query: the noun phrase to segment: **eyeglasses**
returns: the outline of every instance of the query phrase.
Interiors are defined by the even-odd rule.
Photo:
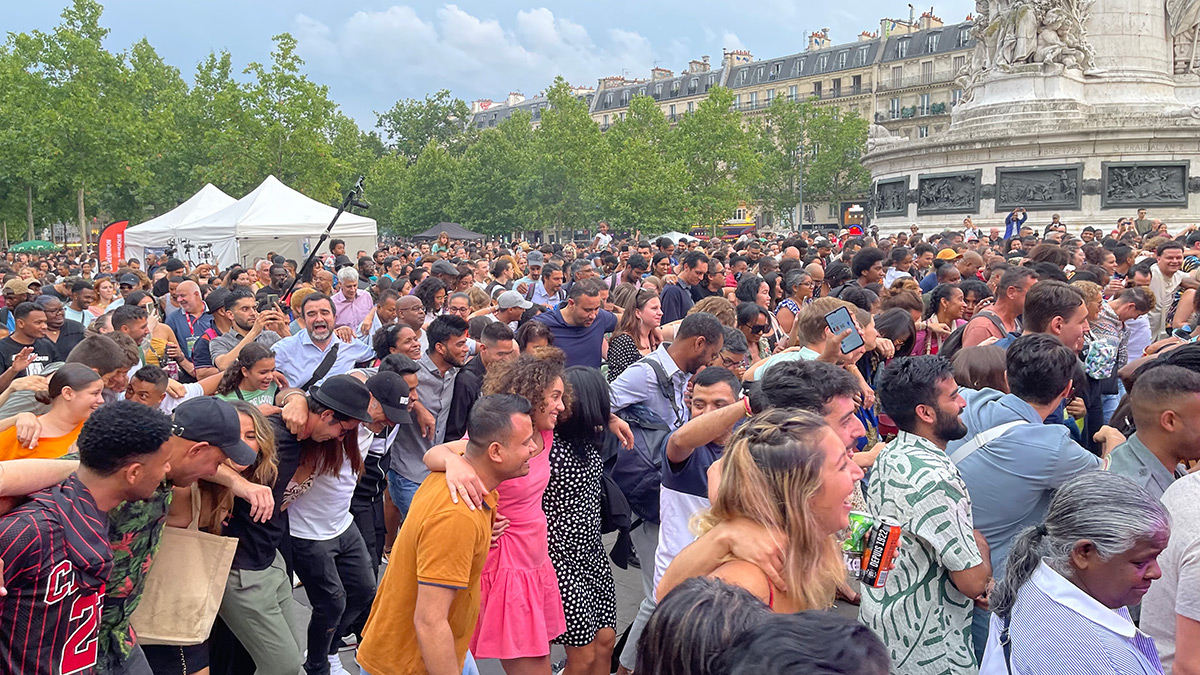
[[[751,327],[751,332],[755,334],[761,334],[767,331],[767,325],[763,324],[761,325],[756,325]]]
[[[446,310],[448,312],[458,314],[469,314],[469,307],[447,307]]]
[[[733,369],[739,367],[742,363],[742,359],[737,359],[728,357],[721,355],[721,362],[722,366],[728,369]]]

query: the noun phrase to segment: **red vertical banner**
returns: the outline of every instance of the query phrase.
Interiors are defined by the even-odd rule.
[[[128,221],[119,221],[110,224],[101,232],[98,243],[98,255],[101,262],[109,262],[109,269],[114,271],[119,268],[124,257],[124,236]]]

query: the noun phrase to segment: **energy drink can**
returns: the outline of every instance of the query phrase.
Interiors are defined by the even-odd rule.
[[[862,582],[874,588],[884,588],[887,578],[895,563],[895,558],[901,542],[901,525],[880,519],[870,540],[870,544],[863,558]]]
[[[842,543],[842,548],[845,562],[847,569],[855,579],[862,579],[862,565],[870,534],[874,521],[870,514],[856,511],[852,511],[849,515],[849,525],[846,531],[846,537]]]

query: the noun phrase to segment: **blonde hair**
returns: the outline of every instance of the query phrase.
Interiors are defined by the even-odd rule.
[[[736,327],[736,313],[733,304],[725,298],[720,296],[709,296],[698,301],[687,313],[689,315],[698,312],[706,312],[714,315],[723,326],[732,327]]]
[[[1102,300],[1102,287],[1095,283],[1081,278],[1080,280],[1072,281],[1071,285],[1081,291],[1085,299],[1085,303],[1089,303],[1098,300]]]
[[[471,311],[477,311],[485,308],[490,305],[490,299],[485,291],[477,286],[472,285],[467,293]]]
[[[693,528],[702,534],[721,522],[735,518],[746,518],[771,531],[782,532],[787,543],[784,576],[789,588],[788,594],[801,610],[828,608],[833,604],[836,588],[846,575],[839,547],[832,534],[822,533],[809,503],[821,486],[825,456],[817,444],[830,429],[823,419],[811,413],[791,409],[770,409],[750,419],[734,433],[725,449],[720,484],[711,508],[694,517]]]

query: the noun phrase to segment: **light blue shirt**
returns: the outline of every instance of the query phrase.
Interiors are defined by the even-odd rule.
[[[307,330],[301,330],[299,333],[282,339],[274,344],[273,349],[275,353],[276,369],[286,377],[290,386],[299,386],[308,380],[335,343],[339,345],[337,354],[332,366],[327,373],[314,384],[319,384],[332,375],[344,374],[351,370],[356,362],[371,360],[375,356],[372,348],[364,342],[356,340],[346,343],[334,335],[328,342],[323,349],[314,344]]]
[[[1053,490],[1080,474],[1100,467],[1100,459],[1071,439],[1068,429],[1062,425],[1046,425],[1031,405],[1012,394],[1006,394],[990,389],[975,390],[960,389],[967,403],[961,417],[969,430],[965,438],[947,443],[946,454],[952,457],[957,449],[982,431],[1013,421],[1022,420],[1029,423],[1015,426],[960,461],[957,468],[971,496],[975,527],[984,535],[989,545],[993,574],[997,580],[1003,577],[1011,544],[1022,528],[1042,524]]]
[[[691,375],[681,370],[668,352],[665,342],[645,358],[654,360],[661,364],[671,383],[675,400],[674,405],[662,395],[656,374],[651,366],[640,362],[633,363],[610,384],[611,409],[615,411],[640,403],[656,414],[674,430],[690,419],[690,411],[684,402],[688,382]],[[679,422],[676,423],[676,409],[679,409]]]
[[[1030,578],[1018,591],[1009,624],[1011,648],[1012,673],[1053,673],[1057,675],[1093,675],[1104,673],[1127,675],[1161,675],[1163,671],[1153,640],[1136,628],[1130,619],[1127,608],[1109,609],[1048,566],[1043,560]],[[984,657],[978,675],[1009,675],[999,638],[1002,627],[1001,619],[993,614]]]
[[[534,304],[546,307],[555,307],[566,300],[566,295],[561,286],[554,295],[547,294],[543,282],[539,280],[534,288],[533,294],[530,299]]]

